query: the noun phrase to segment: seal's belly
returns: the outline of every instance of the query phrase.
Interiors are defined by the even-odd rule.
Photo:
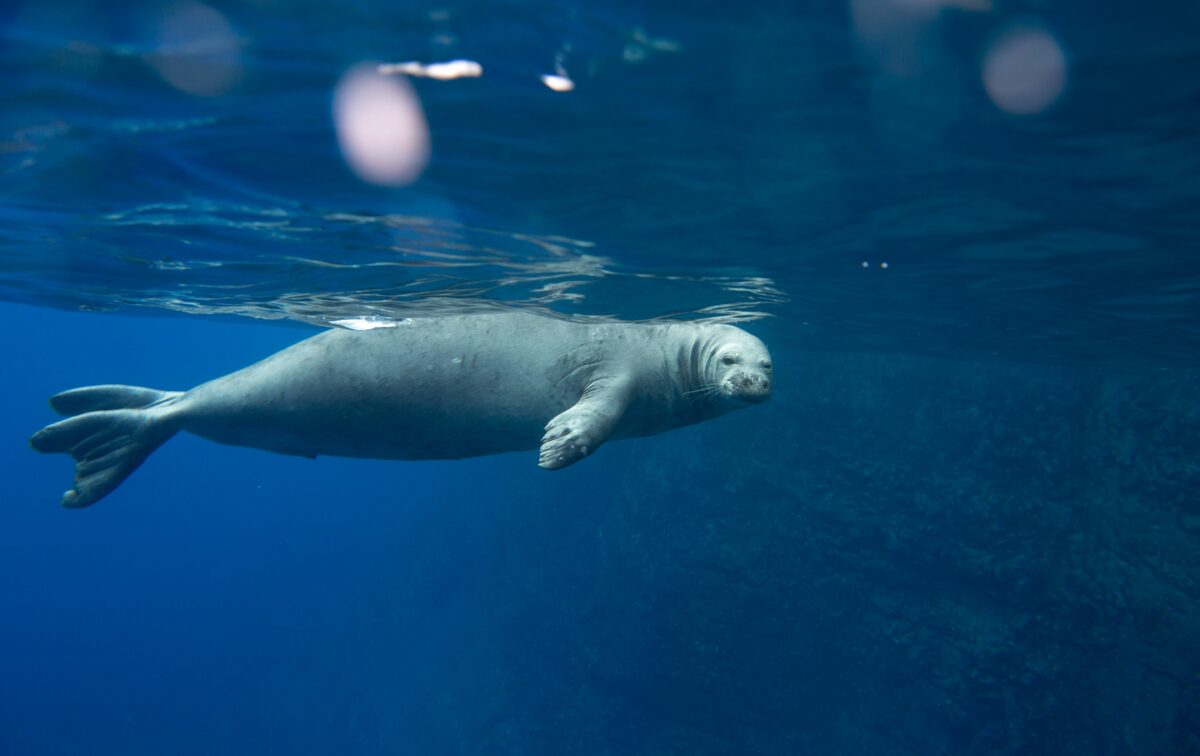
[[[545,421],[540,418],[499,416],[492,413],[474,413],[450,406],[413,411],[402,408],[375,408],[365,411],[360,407],[331,405],[316,413],[310,408],[300,413],[242,415],[225,419],[213,418],[188,426],[188,430],[211,440],[227,444],[253,447],[281,453],[314,457],[322,455],[386,459],[453,459],[538,448]]]

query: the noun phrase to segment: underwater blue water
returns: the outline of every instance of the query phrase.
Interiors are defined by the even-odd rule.
[[[1200,746],[1197,434],[1200,430],[1200,6],[1190,3],[873,0],[739,3],[595,2],[19,2],[0,7],[0,310],[5,336],[0,457],[0,753],[1184,753]],[[655,438],[612,444],[584,464],[550,475],[528,454],[429,464],[293,459],[178,436],[98,507],[74,512],[54,506],[71,475],[69,460],[32,453],[26,439],[53,418],[45,398],[68,387],[113,382],[180,390],[243,366],[338,320],[427,316],[499,306],[545,309],[564,317],[719,319],[739,323],[772,346],[778,395],[766,406]],[[476,60],[479,78],[410,80],[429,130],[429,166],[403,187],[364,182],[343,159],[331,107],[341,77],[363,62]],[[1044,87],[1062,90],[1025,114],[1004,97]],[[1028,34],[1011,70],[992,54]],[[573,91],[553,91],[544,75],[571,80]]]

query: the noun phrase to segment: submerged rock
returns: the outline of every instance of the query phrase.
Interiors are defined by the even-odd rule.
[[[625,478],[608,507],[574,508],[545,518],[535,538],[544,545],[545,570],[514,565],[525,585],[523,611],[555,620],[505,642],[510,658],[526,660],[478,734],[484,750],[571,753],[1163,753],[1200,751],[1200,498],[1195,439],[1200,438],[1200,375],[1190,371],[1143,372],[958,363],[895,357],[808,355],[767,414],[685,431],[680,443],[641,444],[620,452]]]

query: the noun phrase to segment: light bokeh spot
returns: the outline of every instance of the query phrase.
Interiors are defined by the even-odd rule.
[[[995,40],[984,55],[982,70],[982,79],[985,90],[995,105],[1006,112],[1017,115],[1030,115],[1043,111],[1059,99],[1066,86],[1068,75],[1066,56],[1055,37],[1043,27],[1023,25],[1009,29]]]
[[[241,60],[241,41],[223,14],[209,6],[193,0],[185,0],[166,7],[156,27],[154,51],[146,55],[146,60],[168,84],[186,93],[199,96],[217,96],[227,93],[242,80],[244,72]]]
[[[428,125],[419,99],[411,84],[403,76],[386,76],[379,73],[374,65],[362,65],[349,70],[336,85],[333,102],[333,115],[340,149],[347,164],[364,181],[378,185],[397,186],[409,184],[416,180],[427,166],[431,155],[431,145]]]

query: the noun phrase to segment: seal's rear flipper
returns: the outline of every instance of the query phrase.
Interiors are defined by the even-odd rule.
[[[171,392],[141,387],[120,385],[96,385],[68,390],[51,397],[50,404],[55,411],[63,415],[72,416],[100,410],[131,409],[145,409],[182,395],[182,392]]]
[[[32,448],[45,453],[69,453],[77,461],[74,487],[65,493],[61,502],[63,506],[77,508],[89,506],[115,490],[156,449],[178,431],[179,425],[173,414],[156,401],[154,409],[120,409],[85,412],[43,428],[29,440]],[[91,389],[78,389],[54,398],[76,393],[81,396]],[[116,387],[97,387],[103,389],[111,389]],[[81,403],[72,406],[87,406]]]

